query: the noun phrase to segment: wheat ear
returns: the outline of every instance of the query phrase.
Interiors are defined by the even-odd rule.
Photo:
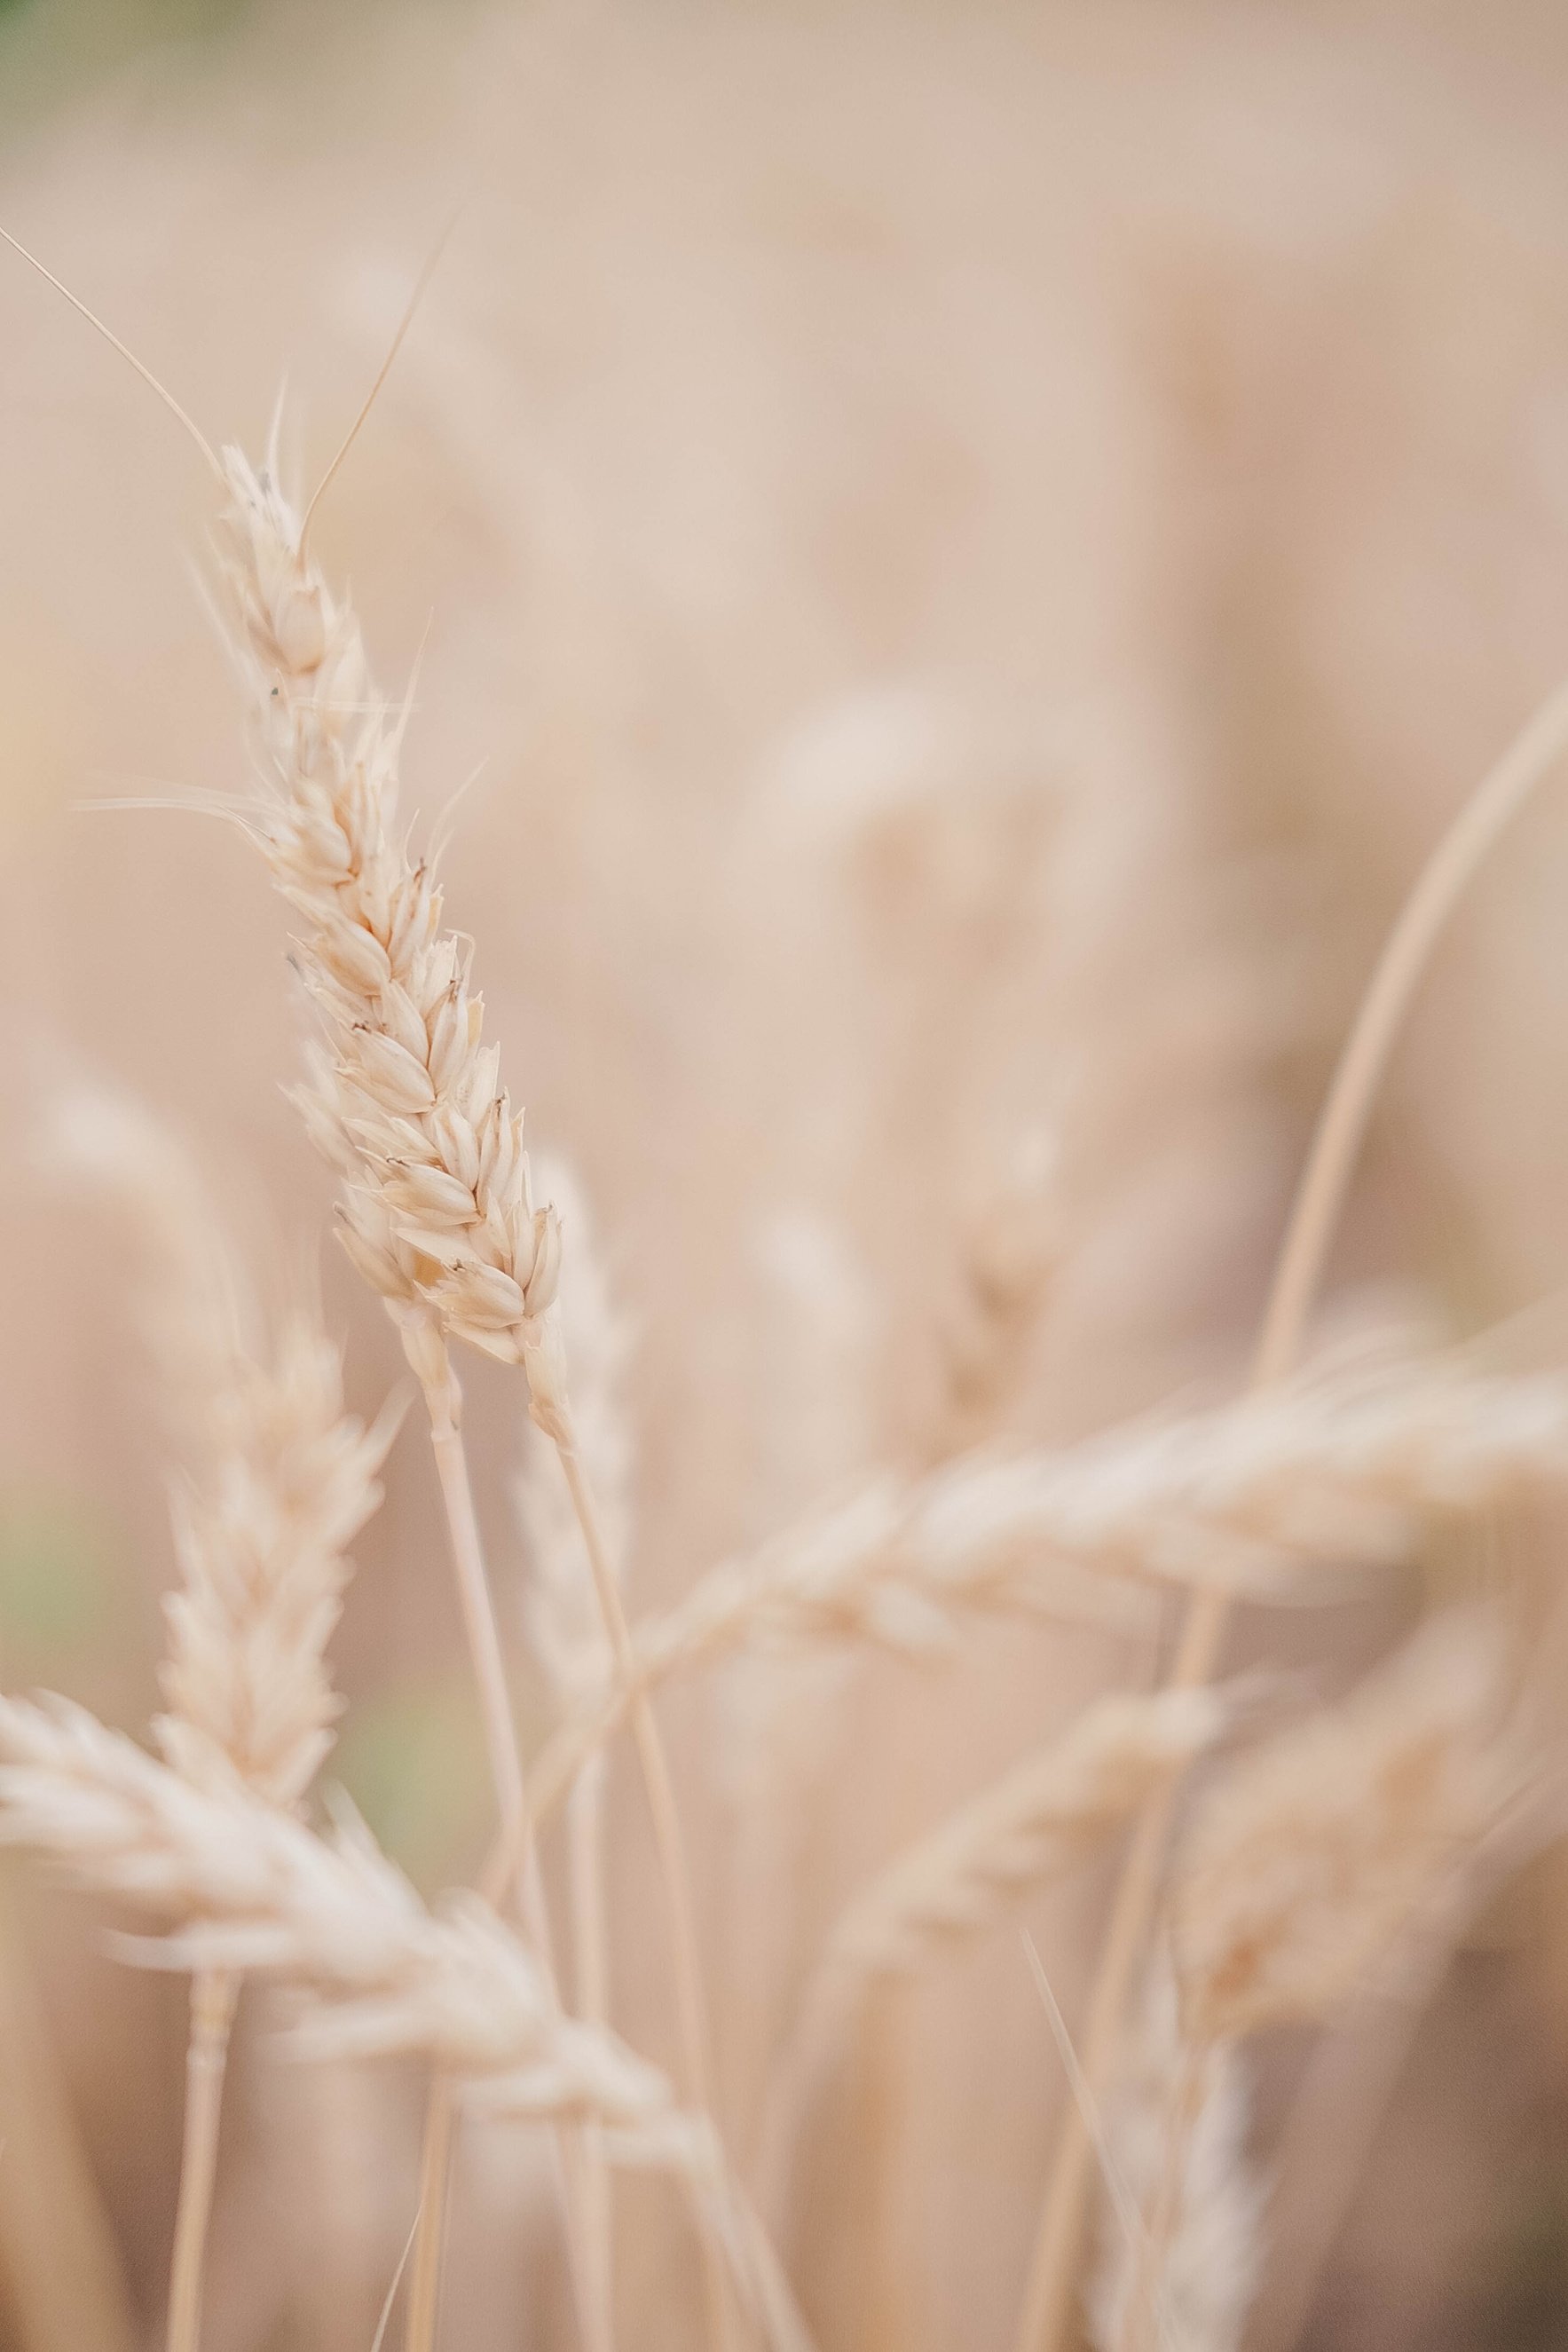
[[[344,1412],[340,1357],[312,1318],[298,1308],[284,1319],[267,1358],[248,1354],[262,1321],[256,1302],[193,1163],[172,1137],[135,1103],[81,1084],[56,1095],[45,1127],[56,1160],[111,1186],[140,1232],[148,1263],[141,1283],[140,1316],[160,1372],[165,1405],[193,1464],[173,1495],[174,1534],[183,1580],[165,1603],[170,1643],[160,1677],[167,1708],[154,1727],[167,1760],[194,1786],[242,1784],[286,1809],[299,1801],[326,1754],[338,1706],[323,1655],[350,1570],[345,1550],[382,1500],[378,1474],[396,1423],[390,1415],[370,1430]],[[228,2039],[240,1984],[233,1973],[198,1974],[193,1984],[185,2123],[169,2294],[168,2352],[195,2352]]]
[[[670,2082],[607,2030],[564,2017],[537,1956],[476,1895],[459,1896],[433,1915],[354,1816],[345,1813],[329,1840],[242,1786],[196,1788],[147,1751],[64,1699],[0,1700],[0,1842],[48,1857],[78,1882],[125,1900],[166,1927],[161,1938],[125,1945],[127,1958],[199,1972],[266,1974],[294,1989],[299,2006],[288,2039],[302,2058],[429,2057],[483,2113],[534,2121],[596,2121],[617,2160],[673,2167],[742,2230],[734,2259],[742,2293],[751,2294],[758,2252],[758,2226],[726,2175],[711,2121],[678,2108]],[[809,2347],[768,2249],[768,2290],[758,2299],[778,2352]]]
[[[369,1432],[343,1414],[338,1355],[307,1317],[296,1316],[284,1328],[272,1367],[234,1365],[228,1387],[213,1394],[212,1470],[179,1499],[175,1529],[184,1580],[167,1603],[171,1643],[161,1678],[168,1708],[154,1727],[167,1759],[196,1787],[240,1782],[282,1807],[298,1802],[329,1748],[338,1706],[323,1659],[349,1570],[344,1549],[381,1500],[376,1475],[396,1423],[388,1417]],[[233,1971],[198,1971],[193,1981],[185,2126],[171,2278],[167,2352],[198,2352],[204,2244],[211,2208],[227,2044],[240,1982]]]
[[[1218,1568],[1226,1590],[1261,1601],[1296,1598],[1303,1569],[1407,1558],[1429,1518],[1524,1495],[1568,1476],[1568,1382],[1551,1376],[1505,1377],[1483,1372],[1464,1350],[1446,1355],[1359,1348],[1331,1351],[1290,1386],[1176,1421],[1133,1423],[1068,1452],[966,1458],[909,1486],[873,1485],[774,1540],[758,1554],[714,1569],[676,1608],[640,1627],[628,1673],[564,1726],[537,1759],[527,1786],[528,1812],[537,1822],[562,1797],[585,1756],[612,1734],[636,1694],[748,1642],[801,1645],[862,1637],[915,1655],[946,1643],[967,1614],[1068,1612],[1111,1626],[1143,1626],[1139,1579],[1204,1591]]]
[[[1263,1390],[1289,1375],[1295,1362],[1382,1076],[1406,1012],[1448,921],[1493,845],[1568,750],[1568,684],[1546,700],[1465,803],[1416,881],[1385,946],[1335,1069],[1295,1196],[1272,1280],[1253,1364],[1253,1386]],[[1155,1904],[1159,1870],[1174,1813],[1175,1780],[1146,1805],[1116,1891],[1084,2040],[1083,2069],[1092,2096],[1101,2096],[1114,2063],[1121,2022]],[[1016,2341],[1016,2352],[1055,2352],[1067,2319],[1082,2225],[1091,2150],[1079,2115],[1065,2116],[1040,2217]],[[1167,1680],[1175,1687],[1195,1687],[1209,1679],[1219,1658],[1230,1604],[1225,1591],[1208,1589],[1190,1598]]]
[[[222,457],[229,493],[221,529],[240,660],[248,678],[268,788],[250,816],[280,890],[304,922],[297,961],[323,1023],[301,1105],[313,1136],[347,1181],[340,1209],[343,1244],[392,1313],[425,1391],[502,1809],[502,1843],[521,1853],[528,1841],[499,1642],[476,1539],[445,1339],[452,1334],[527,1371],[533,1414],[559,1448],[591,1559],[599,1541],[592,1496],[575,1445],[555,1303],[561,1237],[553,1210],[534,1208],[521,1125],[500,1082],[498,1049],[482,1045],[482,1001],[469,992],[470,953],[441,923],[441,894],[427,866],[414,863],[393,832],[402,720],[377,699],[354,612],[333,595],[304,545],[301,523],[274,478],[231,448]],[[633,1719],[672,1918],[674,1969],[689,2092],[706,2108],[708,2073],[697,1948],[667,1766],[650,1707],[633,1703]],[[705,2233],[705,2266],[716,2337],[727,2336],[721,2249]],[[629,1643],[618,1594],[595,1564],[595,1585],[618,1658]],[[438,2200],[421,2223],[427,2244],[439,2226]]]
[[[1074,1864],[1136,1807],[1159,1778],[1212,1747],[1233,1717],[1233,1703],[1220,1692],[1114,1696],[1095,1703],[1059,1738],[1048,1743],[948,1818],[886,1868],[852,1903],[830,1935],[771,2079],[758,2173],[764,2210],[782,2210],[789,2167],[804,2120],[869,1989],[878,1980],[905,1975],[925,1964],[941,1948],[988,1932],[1017,1905]]]
[[[665,2080],[608,2033],[562,2018],[537,1959],[476,1897],[456,1900],[443,1916],[431,1914],[357,1822],[346,1818],[330,1842],[235,1781],[199,1787],[69,1702],[0,1699],[0,1840],[47,1854],[85,1884],[120,1896],[172,1926],[163,1943],[140,1954],[190,1969],[261,1971],[301,1988],[306,2001],[294,2038],[307,2051],[357,2055],[426,2053],[460,2077],[485,2076],[509,2112],[541,2116],[584,2112],[639,2125],[674,2111]]]
[[[1433,1620],[1344,1702],[1252,1750],[1199,1801],[1176,1857],[1167,1906],[1178,2034],[1147,2233],[1115,2339],[1117,2352],[1145,2352],[1161,2305],[1170,2303],[1178,2227],[1197,2156],[1196,2135],[1219,2059],[1232,2042],[1263,2027],[1326,2017],[1399,1958],[1413,1927],[1458,1878],[1529,1782],[1529,1760],[1508,1728],[1507,1633],[1499,1617],[1464,1609]]]

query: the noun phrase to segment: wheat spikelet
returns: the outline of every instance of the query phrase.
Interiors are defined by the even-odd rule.
[[[1186,2032],[1198,2045],[1332,2010],[1384,1958],[1428,1896],[1472,1852],[1521,1785],[1524,1766],[1503,1733],[1505,1642],[1499,1622],[1476,1611],[1454,1611],[1432,1621],[1348,1699],[1250,1754],[1199,1805],[1183,1844],[1170,1897],[1171,1943]]]
[[[353,610],[334,597],[301,542],[301,521],[271,477],[232,448],[223,457],[230,495],[221,539],[269,788],[252,819],[279,889],[304,922],[297,957],[325,1030],[300,1100],[312,1135],[346,1180],[340,1236],[358,1267],[399,1320],[421,1377],[441,1378],[423,1332],[432,1311],[447,1329],[502,1360],[539,1365],[535,1402],[548,1412],[553,1373],[541,1321],[556,1293],[559,1236],[552,1211],[533,1207],[521,1123],[500,1083],[498,1048],[482,1045],[482,1000],[470,992],[470,954],[454,933],[442,929],[442,894],[427,864],[412,860],[395,828],[401,723],[377,698]]]
[[[0,1703],[0,1840],[42,1852],[86,1884],[122,1896],[173,1927],[163,1955],[177,1965],[207,1971],[264,1971],[305,1988],[312,1998],[298,2030],[309,2049],[326,2053],[423,2052],[454,2073],[493,2077],[490,2095],[520,2114],[585,2112],[635,2123],[663,2113],[671,2102],[664,2079],[606,2033],[563,2019],[533,1958],[484,1906],[472,1899],[434,1916],[358,1823],[344,1824],[330,1843],[234,1781],[201,1789],[68,1701]]]

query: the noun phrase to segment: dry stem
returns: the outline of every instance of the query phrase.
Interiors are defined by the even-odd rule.
[[[602,1826],[606,1759],[601,1754],[591,1758],[576,1778],[568,1805],[568,1866],[576,2011],[585,2021],[597,2025],[608,2023],[608,1954],[603,1878]],[[612,2179],[600,2131],[591,2123],[583,2127],[580,2145],[582,2221],[586,2242],[586,2284],[592,2303],[584,2321],[595,2352],[613,2352],[613,2216]]]
[[[185,2115],[179,2198],[172,2266],[167,2337],[168,2352],[199,2352],[204,2252],[215,2175],[220,2116],[230,2031],[240,1984],[237,1972],[204,1969],[193,1978]]]
[[[548,1912],[524,1804],[522,1771],[499,1633],[484,1564],[461,1431],[461,1386],[448,1364],[445,1378],[423,1382],[459,1598],[479,1696],[502,1839],[520,1844],[522,1903],[540,1966],[553,1993],[554,1969]],[[409,2352],[434,2352],[441,2258],[455,2112],[449,2082],[437,2072],[429,2094],[406,2341]],[[593,2194],[589,2133],[563,2124],[556,2133],[561,2162],[566,2238],[575,2293],[590,2352],[610,2352],[603,2322],[608,2285],[599,2273],[595,2216],[605,2201]]]
[[[683,1837],[662,1738],[646,1693],[637,1693],[631,1700],[631,1725],[648,1799],[653,1835],[668,1905],[673,1969],[687,2099],[699,2115],[711,2115],[711,2076],[700,1962]],[[633,1647],[618,1585],[607,1551],[591,1486],[564,1399],[549,1423],[582,1535],[618,1675],[628,1678],[633,1671]],[[724,2248],[705,2215],[700,2233],[710,2335],[718,2347],[732,2342]]]

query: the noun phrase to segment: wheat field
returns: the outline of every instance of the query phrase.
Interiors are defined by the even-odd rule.
[[[1124,0],[1107,5],[695,5],[25,0],[0,13],[0,1194],[10,1276],[0,1462],[0,2352],[1534,2352],[1568,2343],[1568,1622],[1560,1587],[1568,1485],[1568,659],[1560,622],[1568,545],[1568,34],[1552,8]]]

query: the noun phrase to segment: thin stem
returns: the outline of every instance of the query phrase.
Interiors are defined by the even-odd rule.
[[[643,1690],[632,1696],[630,1713],[668,1906],[674,1977],[686,2093],[693,2106],[705,2116],[711,2113],[707,2038],[700,1962],[682,1832],[663,1743],[651,1703]],[[618,1584],[608,1554],[589,1476],[576,1444],[574,1426],[562,1410],[554,1440],[587,1551],[601,1616],[619,1675],[628,1680],[635,1671],[632,1644]],[[723,2248],[711,2226],[700,2231],[710,2336],[717,2347],[733,2343]]]
[[[462,1389],[444,1354],[442,1377],[423,1379],[459,1600],[480,1699],[486,1747],[499,1815],[499,1843],[517,1859],[524,1917],[551,1998],[559,2000],[549,1921],[530,1822],[502,1647],[485,1567],[461,1428]],[[441,2250],[444,2242],[450,2150],[456,2123],[453,2086],[439,2074],[431,2082],[425,2128],[426,2158],[416,2227],[407,2352],[434,2352]],[[565,2231],[574,2293],[588,2352],[612,2352],[592,2272],[591,2193],[582,2129],[564,2123],[557,2130]]]
[[[199,2352],[205,2246],[215,2177],[220,2116],[230,2031],[240,1984],[237,1973],[203,1970],[193,1979],[183,2155],[170,2285],[166,2352]]]
[[[1568,683],[1557,688],[1468,799],[1424,866],[1383,950],[1330,1084],[1277,1261],[1253,1363],[1251,1384],[1256,1389],[1285,1378],[1294,1365],[1390,1051],[1432,952],[1479,866],[1568,747]],[[1084,2075],[1096,2099],[1103,2095],[1114,2063],[1121,2025],[1153,1913],[1179,1783],[1174,1777],[1146,1805],[1135,1830],[1115,1897],[1083,2042]],[[1054,2352],[1066,2326],[1091,2175],[1089,2144],[1077,2109],[1065,2113],[1040,2219],[1017,2340],[1017,2352]],[[1166,1685],[1175,1689],[1208,1681],[1220,1656],[1228,1603],[1218,1591],[1198,1591],[1189,1599]]]
[[[409,2352],[432,2352],[436,2335],[447,2189],[455,2130],[456,2110],[452,2084],[444,2074],[437,2074],[433,2080],[426,2113],[422,2156],[419,2200],[410,2289],[406,2345]]]
[[[525,1818],[523,1774],[500,1638],[485,1570],[460,1426],[461,1391],[455,1375],[449,1372],[446,1381],[425,1385],[433,1449],[445,1508],[457,1593],[478,1691],[486,1744],[503,1837],[520,1837]]]
[[[585,2022],[601,2026],[608,2022],[608,1948],[603,1876],[603,1817],[606,1769],[602,1753],[590,1758],[574,1783],[568,1804],[567,1847],[576,2012]],[[600,2129],[591,2122],[583,2127],[580,2148],[582,2213],[594,2335],[605,2352],[613,2352],[613,2218],[612,2179]]]

